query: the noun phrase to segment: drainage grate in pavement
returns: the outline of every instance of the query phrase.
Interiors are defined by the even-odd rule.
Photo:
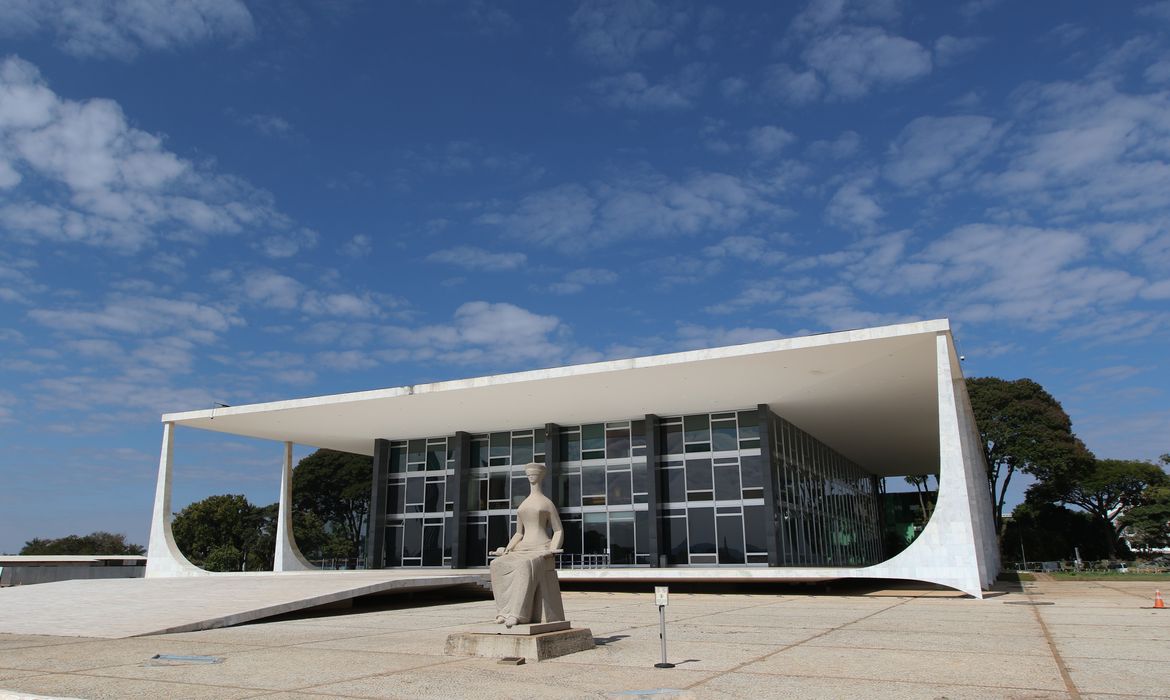
[[[217,664],[224,661],[223,657],[191,655],[156,654],[149,659],[145,665],[152,666],[197,665],[206,664]]]
[[[1056,603],[1049,601],[1005,601],[1004,605],[1005,604],[1014,605],[1025,605],[1034,606],[1049,605],[1053,605]]]

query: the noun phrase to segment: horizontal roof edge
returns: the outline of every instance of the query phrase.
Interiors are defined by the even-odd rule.
[[[863,328],[672,353],[532,370],[380,389],[163,414],[162,422],[171,423],[253,413],[374,400],[407,395],[459,390],[477,387],[635,369],[658,366],[852,342],[950,331],[950,321],[944,318],[867,328]]]

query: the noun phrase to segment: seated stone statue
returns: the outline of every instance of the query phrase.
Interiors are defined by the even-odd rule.
[[[517,624],[561,621],[565,619],[555,564],[555,554],[562,552],[563,528],[554,504],[541,491],[541,481],[546,473],[546,466],[538,463],[530,463],[524,468],[532,490],[517,510],[516,532],[507,545],[491,552],[496,558],[490,563],[490,576],[493,594],[498,614],[494,621],[510,628]]]

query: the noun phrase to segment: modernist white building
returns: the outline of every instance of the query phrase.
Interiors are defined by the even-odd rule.
[[[802,581],[847,578],[911,579],[942,584],[978,597],[994,580],[999,564],[984,461],[948,320],[935,320],[694,351],[329,396],[166,414],[146,576],[200,575],[176,548],[170,528],[170,488],[176,428],[182,426],[282,442],[284,459],[276,559],[278,572],[309,568],[290,534],[291,455],[293,443],[370,455],[374,464],[367,566],[472,568],[486,565],[486,552],[507,542],[515,507],[527,494],[522,465],[540,460],[550,467],[546,486],[566,525],[562,577],[648,581],[665,579]],[[939,492],[934,515],[909,548],[887,559],[882,550],[879,480],[884,476],[938,475]]]

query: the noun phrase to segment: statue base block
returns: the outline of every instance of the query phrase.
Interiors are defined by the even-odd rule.
[[[491,632],[461,632],[448,635],[445,651],[446,655],[463,656],[475,656],[492,658],[519,657],[534,661],[540,661],[594,648],[595,644],[591,631],[587,627],[530,634]],[[511,629],[517,629],[519,624]]]
[[[521,624],[517,624],[510,628],[502,624],[496,623],[481,626],[467,630],[468,632],[484,634],[518,635],[525,636],[570,629],[571,625],[570,621],[559,621],[555,622],[544,622]]]

